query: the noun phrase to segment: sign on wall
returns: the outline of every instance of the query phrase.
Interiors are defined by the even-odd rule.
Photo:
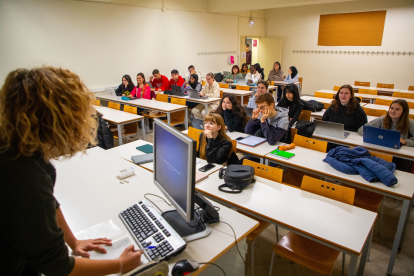
[[[241,52],[241,58],[246,58],[246,52]]]
[[[257,40],[253,40],[253,47],[257,47]]]

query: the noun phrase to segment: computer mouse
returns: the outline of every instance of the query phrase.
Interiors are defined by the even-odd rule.
[[[176,263],[172,269],[172,276],[180,276],[185,275],[194,271],[198,269],[199,267],[199,263],[196,261],[192,259],[184,259],[186,260],[181,260]]]

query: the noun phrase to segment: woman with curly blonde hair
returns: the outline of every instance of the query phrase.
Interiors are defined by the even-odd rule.
[[[60,157],[70,157],[80,151],[84,151],[89,144],[95,144],[95,135],[97,126],[96,113],[91,104],[93,96],[76,74],[68,70],[49,67],[43,67],[30,70],[18,69],[9,73],[0,92],[0,180],[2,192],[0,194],[0,254],[7,265],[1,269],[3,274],[10,275],[38,275],[42,273],[46,275],[104,275],[121,272],[127,272],[140,264],[140,252],[133,252],[133,246],[127,247],[117,260],[90,260],[88,251],[95,250],[103,253],[107,252],[100,244],[110,245],[112,241],[105,238],[90,240],[77,240],[67,224],[58,203],[52,194],[56,178],[56,172],[50,160]],[[86,258],[70,258],[65,242],[70,246],[74,255],[79,255]]]

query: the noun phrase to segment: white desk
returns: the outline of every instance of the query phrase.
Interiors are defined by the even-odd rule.
[[[397,92],[406,93],[414,93],[414,90],[400,90]]]
[[[134,99],[127,101],[121,99],[121,97],[112,97],[105,93],[101,93],[96,95],[96,99],[104,100],[118,103],[126,105],[140,107],[146,109],[154,110],[166,113],[167,115],[167,121],[170,126],[171,120],[170,114],[178,111],[185,110],[187,115],[187,106],[168,103],[166,102],[156,101],[145,99],[139,98],[141,99]],[[186,130],[188,127],[188,116],[185,116],[184,122]]]
[[[235,86],[239,85],[241,84],[234,83],[220,82],[223,84],[229,84],[229,87],[237,87]],[[268,88],[268,90],[273,90],[277,88],[277,86],[273,85],[269,85]],[[242,86],[249,86],[251,88],[257,88],[257,86],[241,85]]]
[[[143,135],[143,139],[145,139],[145,130],[143,116],[138,115],[129,113],[114,109],[100,106],[94,106],[96,110],[103,114],[103,119],[117,125],[118,133],[119,145],[122,145],[122,133],[121,126],[130,123],[137,122],[141,120],[141,124]]]
[[[370,104],[369,104],[367,104],[362,107],[367,108],[380,110],[384,110],[387,111],[389,110],[389,106],[387,105]],[[410,115],[414,115],[414,109],[410,109],[409,112]]]
[[[356,90],[362,89],[377,90],[379,92],[384,92],[389,93],[398,92],[401,90],[399,89],[395,89],[383,88],[373,87],[357,86],[353,86],[353,89]]]
[[[145,193],[151,193],[164,197],[153,183],[153,174],[119,157],[115,156],[100,148],[96,147],[87,150],[87,155],[78,154],[66,161],[53,161],[57,172],[57,177],[54,195],[61,204],[61,208],[69,225],[74,233],[75,233],[111,219],[122,232],[122,236],[128,235],[131,241],[136,245],[134,241],[119,218],[118,213],[143,199]],[[213,231],[208,237],[188,243],[185,251],[169,260],[170,274],[173,265],[178,261],[183,259],[192,258],[200,262],[218,262],[222,254],[227,254],[235,243],[233,232],[227,224],[217,223],[212,225]],[[220,207],[220,219],[232,225],[239,243],[243,242],[245,237],[258,226],[257,221],[251,219],[222,205],[213,202],[213,204]],[[134,167],[136,175],[127,178],[129,183],[121,184],[115,177],[118,171],[128,167]],[[225,263],[230,267],[224,268],[229,275],[231,270],[240,269],[244,272],[244,266],[237,252],[231,256],[234,261]],[[210,269],[209,266],[202,266],[195,274],[205,269]],[[163,201],[156,198],[151,198],[158,205]]]
[[[414,103],[414,97],[413,99],[407,98],[403,98],[388,96],[378,96],[377,99],[391,100],[392,101],[399,99],[402,99],[408,102]],[[414,94],[414,91],[410,91],[413,92]],[[399,92],[401,92],[400,90]]]
[[[371,233],[377,214],[366,210],[279,183],[256,177],[256,183],[252,184],[239,194],[233,194],[221,192],[217,188],[222,182],[217,173],[212,175],[207,179],[196,185],[197,190],[207,196],[223,204],[240,209],[253,215],[320,243],[351,255],[351,260],[348,270],[348,275],[355,275],[356,266],[358,257],[362,254],[359,276],[363,274],[365,260]]]
[[[168,95],[171,99],[172,97],[177,98],[182,98],[187,100],[185,101],[199,103],[204,105],[205,110],[208,110],[208,104],[211,104],[217,102],[221,100],[221,98],[212,98],[202,99],[192,98],[188,96],[184,96]]]
[[[380,182],[369,182],[365,180],[359,175],[351,175],[340,172],[333,168],[327,163],[322,161],[326,157],[326,153],[312,150],[296,146],[295,148],[288,151],[296,154],[296,156],[287,160],[275,157],[269,154],[265,156],[266,158],[266,164],[269,160],[283,165],[289,167],[321,176],[344,183],[355,186],[381,194],[390,197],[403,200],[403,204],[396,234],[393,245],[387,274],[391,275],[398,249],[401,248],[403,239],[408,221],[411,208],[413,204],[414,191],[413,178],[412,174],[396,170],[394,174],[398,180],[398,183],[391,187],[388,187]]]
[[[330,104],[332,103],[333,99],[323,98],[319,97],[307,96],[301,96],[301,99],[306,101],[313,100],[323,103]]]
[[[244,97],[248,97],[246,98],[249,99],[251,95],[255,93],[254,91],[247,91],[243,90],[229,89],[222,88],[219,90],[223,91],[223,94],[232,94],[236,96],[240,96],[241,98],[241,104],[243,105],[247,105],[248,101],[248,99],[245,104]]]
[[[366,94],[358,93],[354,93],[355,97],[362,97],[363,100],[367,100],[371,102],[369,103],[373,103],[378,96],[379,95]],[[336,95],[337,91],[333,90],[323,89],[319,90],[318,90],[315,92],[327,93]]]

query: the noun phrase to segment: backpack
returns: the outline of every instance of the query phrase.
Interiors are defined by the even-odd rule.
[[[315,100],[311,100],[307,101],[301,100],[301,101],[304,105],[303,111],[304,110],[310,110],[312,112],[322,111],[324,107],[323,103],[319,102]]]
[[[222,82],[222,81],[224,77],[222,74],[223,73],[216,73],[214,78],[216,82]]]
[[[230,193],[241,193],[244,187],[245,188],[250,184],[255,182],[254,175],[254,169],[252,166],[244,165],[230,165],[226,168],[221,168],[219,172],[219,178],[224,180],[225,184],[220,185],[219,188],[220,191]]]
[[[314,122],[304,121],[297,121],[296,124],[297,134],[308,138],[312,137],[313,133],[315,129],[315,125]]]

